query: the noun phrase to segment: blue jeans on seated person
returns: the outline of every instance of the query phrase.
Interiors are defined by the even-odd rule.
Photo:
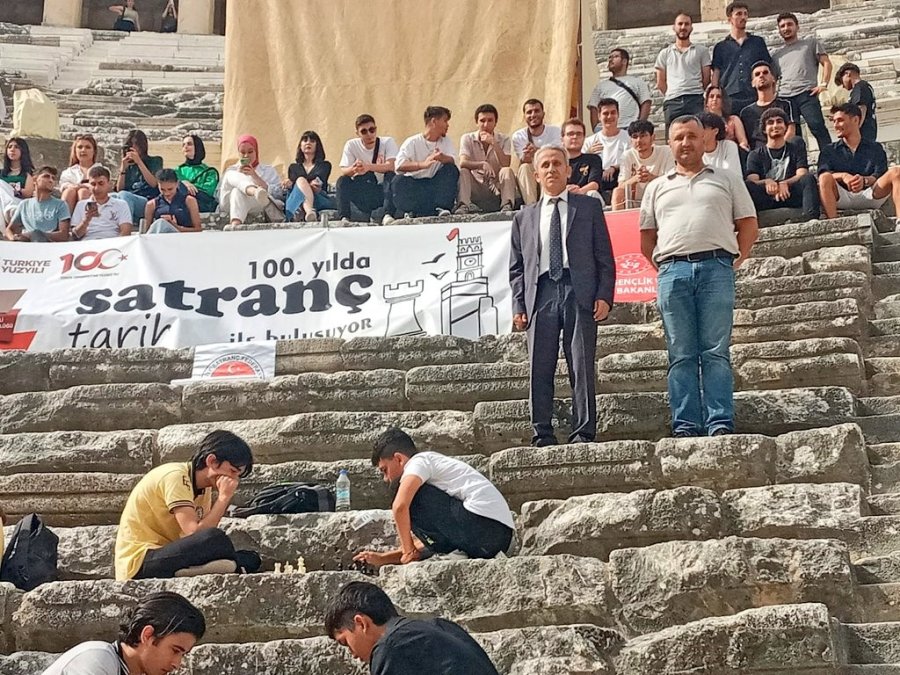
[[[133,219],[132,224],[136,227],[144,216],[144,212],[148,199],[134,193],[126,191],[110,193],[109,197],[114,197],[125,201],[129,206],[131,210]]]
[[[668,377],[668,391],[673,433],[685,432],[692,435],[711,434],[720,429],[734,431],[733,376],[730,358],[730,346],[735,298],[735,274],[731,258],[711,258],[698,262],[662,262],[658,275],[658,303],[663,322],[669,360]]]
[[[295,184],[288,196],[285,205],[285,215],[288,220],[292,220],[295,214],[305,201],[305,196]],[[313,207],[316,211],[336,209],[336,203],[334,199],[323,190],[314,194],[314,198]]]
[[[169,222],[160,218],[156,220],[151,224],[146,233],[149,234],[174,233],[179,233],[179,230]]]

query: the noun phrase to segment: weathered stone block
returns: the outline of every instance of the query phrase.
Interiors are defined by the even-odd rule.
[[[259,643],[233,644],[200,644],[187,657],[185,661],[189,675],[248,675],[252,673],[265,673],[275,675],[285,675],[296,670],[298,664],[302,664],[302,671],[322,675],[363,675],[369,671],[363,663],[353,658],[349,650],[329,637],[322,636],[313,638],[281,640]]]
[[[477,449],[486,454],[512,447],[530,444],[533,432],[529,419],[528,400],[517,401],[499,401],[478,403],[475,407],[473,416]],[[563,431],[570,418],[570,406],[564,401],[555,401],[554,424],[558,432]]]
[[[517,508],[525,501],[540,499],[565,498],[581,494],[590,494],[602,491],[652,487],[654,483],[651,462],[654,446],[648,441],[613,441],[602,443],[563,445],[546,448],[521,447],[508,449],[494,454],[490,457],[490,476],[492,481],[502,492],[513,508]]]
[[[840,246],[824,247],[802,253],[803,266],[806,273],[812,274],[824,272],[855,271],[871,275],[872,267],[871,254],[868,247],[861,245],[851,245],[847,246]]]
[[[814,538],[819,537],[830,537],[841,538],[843,529],[850,527],[868,513],[860,486],[844,483],[798,484],[769,486],[725,491],[722,495],[722,505],[727,532],[743,536]]]
[[[444,365],[476,362],[480,360],[477,356],[477,343],[462,337],[440,335],[436,336],[374,337],[356,337],[346,342],[341,348],[341,356],[344,369],[351,370],[386,368],[405,370],[421,366],[434,365]]]
[[[50,352],[49,376],[51,389],[61,389],[79,385],[125,383],[167,383],[176,379],[190,377],[193,360],[193,349],[167,349],[150,347],[129,349],[63,349]]]
[[[601,394],[597,396],[597,438],[602,440],[633,439],[637,438],[655,440],[668,433],[670,418],[666,394],[661,392],[634,392],[626,394]]]
[[[746,260],[736,272],[736,279],[741,280],[804,275],[803,261],[801,257],[787,258],[779,256],[772,256],[768,257],[756,257]]]
[[[449,616],[474,631],[481,631],[550,624],[587,623],[603,626],[614,626],[613,618],[606,604],[607,565],[599,560],[573,556],[545,556],[438,562],[425,565],[391,566],[382,569],[380,584],[403,613],[409,616]]]
[[[15,650],[15,630],[11,624],[12,620],[12,616],[18,607],[24,595],[24,593],[15,588],[11,583],[0,583],[0,652],[5,653],[9,653]]]
[[[297,460],[334,461],[340,459],[371,457],[373,440],[388,426],[398,426],[409,432],[418,446],[447,454],[472,454],[475,448],[473,417],[471,413],[451,411],[427,412],[320,412],[265,419],[169,426],[161,430],[158,437],[160,462],[189,459],[206,433],[218,428],[227,429],[247,439],[253,449],[255,459],[262,463]]]
[[[870,477],[869,464],[864,436],[858,425],[848,423],[825,428],[788,433],[776,438],[777,454],[775,483],[847,482],[861,485],[864,491],[868,489]]]
[[[642,546],[675,539],[700,539],[720,536],[721,518],[718,496],[711,491],[693,487],[682,487],[671,490],[638,490],[628,493],[613,493],[573,497],[563,501],[548,500],[525,503],[522,507],[522,552],[529,555],[542,555],[569,553],[596,557],[606,560],[612,550],[632,546]]]
[[[156,428],[181,422],[181,388],[160,384],[102,384],[79,386],[59,391],[13,394],[0,398],[0,433],[10,433],[79,430],[104,431],[144,428]]]
[[[598,326],[597,349],[597,358],[601,359],[606,356],[619,353],[629,354],[635,352],[640,352],[665,349],[665,339],[661,322],[654,322],[645,324],[615,324]]]
[[[871,246],[872,240],[872,232],[873,220],[868,213],[826,220],[815,220],[761,229],[753,252],[755,256],[778,255],[791,257],[822,248],[855,245]]]
[[[473,636],[483,647],[500,673],[507,675],[562,675],[583,674],[602,675],[615,673],[613,659],[624,643],[622,636],[616,631],[592,625],[574,625],[566,626],[525,627],[477,634]]]
[[[43,652],[17,652],[8,656],[0,656],[0,672],[4,675],[40,675],[57,658],[58,654],[50,654]]]
[[[797,604],[751,609],[733,616],[705,619],[630,640],[623,648],[616,662],[617,673],[668,674],[697,672],[772,675],[777,674],[836,675],[838,660],[838,637],[829,616],[828,608],[822,604]]]
[[[628,630],[638,635],[714,616],[728,615],[763,605],[793,604],[814,601],[826,603],[834,615],[844,615],[852,604],[853,582],[846,545],[832,540],[745,539],[730,537],[724,539],[699,542],[678,541],[662,543],[642,548],[630,548],[613,551],[610,556],[610,573],[613,592],[621,607],[621,620]]]
[[[153,465],[156,452],[156,430],[130,430],[107,432],[69,431],[42,433],[21,433],[0,435],[0,473],[6,474],[36,472],[90,472],[95,471],[133,473],[145,472]]]
[[[892,396],[900,394],[900,357],[882,357],[866,359],[866,368],[869,379],[870,391],[870,396]]]
[[[770,389],[837,385],[846,387],[857,394],[862,391],[864,377],[863,362],[859,346],[854,340],[846,338],[821,338],[792,341],[780,341],[737,345],[731,350],[736,387],[742,389]]]
[[[402,410],[407,407],[404,391],[405,373],[397,370],[372,370],[330,373],[307,373],[277,377],[271,380],[244,380],[233,382],[211,380],[188,384],[184,387],[183,398],[186,421],[196,422],[247,419],[323,411]]]
[[[11,394],[23,392],[43,391],[50,388],[49,379],[50,356],[46,353],[0,350],[0,394]]]
[[[340,355],[341,347],[345,344],[344,340],[336,338],[308,338],[293,340],[277,340],[276,345],[276,374],[283,375],[311,372],[329,373],[338,371],[343,369],[343,362]]]
[[[869,282],[866,274],[859,272],[825,272],[786,278],[749,280],[736,284],[736,306],[745,309],[755,309],[810,302],[829,301],[845,298],[851,298],[863,302],[870,299]]]
[[[662,350],[612,354],[601,358],[597,365],[597,389],[599,393],[666,391],[668,363],[667,353]]]
[[[857,300],[849,298],[839,300],[810,302],[751,310],[745,309],[735,310],[734,317],[733,340],[734,344],[776,340],[792,340],[821,337],[843,337],[856,338],[860,337],[866,324]]]
[[[776,444],[774,439],[758,435],[737,435],[706,438],[663,438],[656,444],[656,453],[661,473],[661,486],[673,487],[683,485],[693,485],[721,491],[722,486],[753,486],[764,485],[770,482],[769,468],[774,462]]]
[[[763,433],[767,435],[774,435],[800,429],[823,427],[850,421],[855,416],[855,398],[848,389],[841,387],[819,387],[775,390],[760,392],[737,392],[734,397],[736,430],[740,433]]]
[[[118,522],[129,493],[141,476],[136,475],[101,473],[25,473],[0,477],[0,501],[10,519],[14,521],[26,514],[34,512],[41,514],[47,525],[72,526],[91,524],[112,524]]]

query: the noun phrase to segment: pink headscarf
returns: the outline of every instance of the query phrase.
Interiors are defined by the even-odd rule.
[[[252,145],[255,151],[256,157],[255,161],[250,165],[254,168],[259,165],[259,151],[257,138],[252,135],[246,134],[239,137],[237,141],[238,149],[242,144],[247,143]]]

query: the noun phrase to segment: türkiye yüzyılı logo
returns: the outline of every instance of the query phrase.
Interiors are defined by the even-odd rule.
[[[63,266],[62,275],[74,270],[84,272],[88,272],[98,270],[107,271],[115,268],[128,258],[119,249],[108,249],[101,252],[91,251],[87,251],[77,254],[69,253],[59,258],[63,261]]]

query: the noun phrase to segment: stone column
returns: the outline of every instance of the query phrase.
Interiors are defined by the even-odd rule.
[[[591,18],[594,30],[605,30],[609,29],[609,0],[590,0],[591,10]]]
[[[181,0],[178,4],[178,22],[177,33],[212,35],[214,30],[215,6],[214,0]]]
[[[725,8],[728,0],[701,0],[700,5],[701,21],[726,21]]]
[[[82,10],[83,0],[44,0],[43,25],[80,28],[81,27],[82,17]]]

